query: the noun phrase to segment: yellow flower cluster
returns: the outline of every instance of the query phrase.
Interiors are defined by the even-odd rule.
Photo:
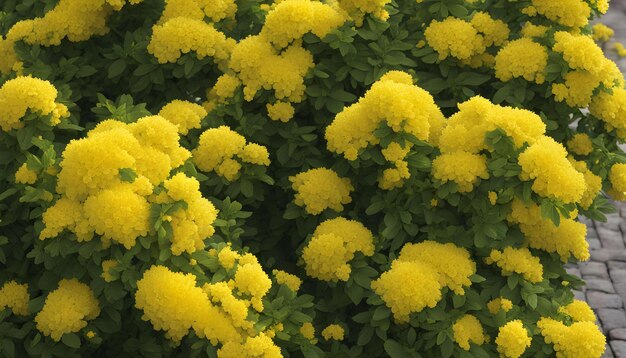
[[[305,322],[300,328],[299,331],[302,335],[303,337],[307,339],[312,340],[315,338],[315,329],[313,325],[309,322]]]
[[[348,281],[351,271],[349,263],[353,258],[356,252],[360,252],[366,256],[372,256],[374,252],[373,234],[359,222],[339,217],[327,220],[318,225],[311,239],[302,252],[302,259],[304,260],[306,273],[311,277],[326,281]]]
[[[588,209],[602,189],[602,178],[596,175],[590,170],[588,168],[585,162],[581,161],[576,161],[569,157],[570,161],[574,167],[577,171],[583,174],[585,181],[586,189],[578,205],[584,209]]]
[[[429,93],[414,85],[412,77],[407,73],[396,71],[391,71],[386,74],[369,89],[359,101],[340,112],[326,129],[325,137],[327,141],[327,148],[334,153],[341,154],[348,160],[356,160],[360,152],[370,146],[379,145],[379,139],[374,135],[374,131],[384,124],[388,126],[395,132],[405,132],[413,135],[419,139],[436,144],[445,119]],[[379,181],[381,188],[386,189],[401,186],[404,179],[409,177],[408,164],[404,159],[409,149],[394,142],[387,147],[382,149],[382,153],[389,162],[393,163],[393,168],[385,170]]]
[[[450,56],[454,57],[460,60],[469,60],[473,57],[484,53],[486,49],[484,38],[471,23],[464,20],[452,17],[448,17],[442,21],[433,20],[424,31],[424,34],[429,46],[433,48],[439,55],[439,59],[443,60]]]
[[[171,19],[178,17],[188,18],[198,20],[203,20],[205,16],[209,18],[214,22],[218,22],[225,19],[234,19],[237,10],[237,6],[235,0],[168,0],[159,20],[159,23],[164,23]]]
[[[104,280],[106,283],[114,281],[114,277],[111,275],[110,270],[115,268],[118,264],[119,263],[115,260],[109,259],[111,260],[104,260],[101,265],[102,267],[102,272],[101,276]]]
[[[586,71],[570,71],[565,76],[565,83],[552,83],[552,92],[558,101],[566,101],[567,104],[572,107],[585,107],[590,104],[594,90],[600,83],[599,79],[594,75]]]
[[[0,127],[3,131],[7,132],[13,129],[20,129],[25,125],[21,120],[29,111],[43,116],[51,115],[49,124],[54,125],[60,123],[60,119],[69,115],[67,107],[60,103],[55,102],[58,93],[56,89],[50,82],[36,78],[22,76],[6,81],[0,88],[0,123]]]
[[[525,236],[530,247],[534,249],[538,249],[553,253],[558,253],[564,263],[572,256],[581,261],[586,261],[589,257],[589,246],[586,240],[586,226],[570,218],[560,218],[560,226],[555,226],[551,220],[543,219],[541,215],[539,206],[532,204],[527,206],[520,201],[514,200],[512,204],[512,211],[508,218],[510,222],[519,224],[521,231]]]
[[[496,250],[492,250],[489,257],[485,259],[485,262],[489,264],[494,264],[502,269],[502,274],[507,276],[513,273],[517,273],[521,275],[530,282],[535,283],[543,281],[543,268],[538,257],[533,256],[527,248],[522,248],[518,249],[510,247],[506,247],[503,251]]]
[[[263,272],[254,256],[247,254],[239,257],[239,265],[234,281],[206,284],[201,288],[196,286],[196,277],[191,274],[176,273],[163,266],[153,266],[144,273],[142,279],[137,282],[137,290],[135,294],[135,306],[143,311],[143,319],[151,322],[155,330],[164,330],[166,337],[177,343],[193,328],[196,334],[201,338],[206,338],[214,345],[223,344],[222,348],[218,351],[218,357],[281,357],[280,350],[267,335],[261,333],[257,335],[253,328],[255,322],[247,320],[249,306],[262,309],[261,299],[271,285],[271,281]],[[243,298],[242,295],[251,296],[250,300]],[[254,295],[249,293],[254,290]],[[256,296],[261,292],[261,296]]]
[[[594,97],[589,107],[590,113],[594,116],[604,121],[608,130],[617,129],[617,134],[621,139],[626,138],[626,121],[624,121],[626,114],[626,89],[614,87],[616,88],[612,88],[612,93],[602,91],[595,96]]]
[[[499,328],[499,332],[495,341],[498,351],[503,358],[519,358],[531,344],[531,338],[520,320],[515,320],[507,323],[503,326]]]
[[[281,270],[273,270],[273,274],[278,284],[283,284],[288,287],[292,291],[297,293],[302,283],[301,279],[295,275],[291,274]]]
[[[501,297],[488,301],[487,305],[488,309],[491,313],[495,315],[496,314],[502,309],[505,313],[506,312],[510,311],[513,307],[513,302],[508,299]]]
[[[567,32],[561,31],[554,34],[555,44],[553,47],[554,52],[561,53],[571,69],[585,70],[594,75],[599,75],[605,68],[601,65],[606,63],[607,59],[605,58],[601,48],[595,43],[591,37],[584,35],[574,35]]]
[[[403,246],[397,259],[398,261],[419,262],[427,264],[436,270],[439,275],[439,281],[442,286],[446,286],[457,294],[462,296],[464,292],[463,286],[471,286],[471,280],[468,278],[476,272],[476,265],[471,259],[468,251],[451,243],[442,244],[434,241],[426,241],[416,244],[408,243]],[[447,260],[440,260],[443,256]]]
[[[546,126],[539,116],[527,110],[495,105],[483,97],[476,96],[458,105],[459,111],[453,115],[447,120],[446,125],[442,132],[439,145],[442,153],[449,153],[461,151],[477,154],[484,149],[489,149],[484,140],[487,133],[499,128],[512,138],[517,147],[522,147],[525,143],[534,144],[545,132]]]
[[[546,33],[548,31],[549,27],[541,25],[536,25],[530,22],[526,22],[522,27],[521,32],[522,37],[527,37],[531,38],[536,37],[543,37]]]
[[[295,115],[295,110],[292,104],[288,102],[283,102],[279,101],[272,104],[268,103],[266,106],[269,118],[276,121],[279,120],[283,122],[287,122]]]
[[[236,91],[241,87],[241,81],[235,76],[231,74],[222,74],[216,81],[213,87],[209,88],[207,91],[207,100],[203,103],[203,107],[209,112],[213,110],[218,104],[226,103],[228,99],[234,96]]]
[[[395,319],[398,323],[403,323],[408,321],[411,313],[422,311],[426,307],[434,308],[442,297],[440,279],[439,275],[432,267],[427,264],[418,262],[393,260],[390,270],[385,272],[376,280],[372,282],[371,286],[375,293],[381,296],[386,305],[391,309]]]
[[[487,170],[486,159],[483,155],[475,154],[464,151],[457,151],[459,152],[443,153],[432,161],[432,174],[434,178],[443,182],[454,181],[458,186],[459,192],[471,192],[479,178],[486,179],[490,178]]]
[[[593,34],[592,36],[595,41],[603,43],[609,41],[614,35],[614,30],[608,26],[604,24],[600,23],[596,23],[598,24],[593,25],[592,30],[593,30]]]
[[[195,178],[191,178],[182,173],[178,173],[163,183],[163,185],[166,190],[168,198],[165,202],[173,202],[184,201],[186,204],[186,209],[182,208],[171,214],[171,218],[170,223],[172,227],[171,250],[173,255],[179,255],[183,252],[192,253],[205,247],[204,240],[208,237],[212,236],[215,231],[212,225],[216,219],[218,211],[209,200],[203,198],[200,189],[199,183]],[[164,198],[161,196],[158,200],[160,204]]]
[[[205,172],[215,171],[219,175],[230,181],[237,179],[242,166],[240,162],[258,165],[268,166],[270,163],[268,150],[263,146],[252,143],[247,143],[244,137],[226,126],[219,126],[221,127],[209,129],[203,132],[199,139],[198,145],[193,152],[193,160],[199,169]]]
[[[65,229],[75,233],[79,241],[90,240],[94,233],[100,234],[105,245],[111,240],[121,243],[127,248],[134,246],[137,237],[145,235],[149,232],[149,214],[151,202],[161,203],[184,200],[188,205],[187,209],[176,212],[172,221],[174,233],[172,250],[193,252],[197,247],[204,247],[202,240],[213,233],[212,223],[218,213],[208,200],[201,198],[198,182],[181,174],[167,181],[171,170],[183,164],[190,154],[186,149],[180,147],[177,127],[159,115],[139,119],[136,123],[128,124],[113,120],[103,121],[83,139],[72,141],[65,149],[57,184],[57,192],[62,196],[43,215],[44,229],[40,234],[41,239],[55,237]],[[153,187],[165,182],[168,193],[157,197],[152,197]],[[124,179],[123,172],[132,177]]]
[[[485,342],[485,335],[480,321],[473,315],[466,314],[460,318],[453,324],[452,328],[454,336],[454,340],[463,350],[468,351],[470,350],[470,343],[481,345]]]
[[[17,61],[13,46],[16,42],[23,40],[29,44],[37,44],[45,46],[59,45],[64,38],[74,42],[84,41],[95,35],[105,35],[109,30],[106,25],[106,20],[112,11],[119,11],[126,3],[137,4],[144,0],[59,0],[55,7],[45,13],[43,17],[19,21],[8,31],[5,40],[0,35],[0,72],[7,74],[14,66]]]
[[[15,281],[6,281],[0,289],[0,312],[7,308],[12,310],[13,314],[25,316],[29,314],[28,309],[29,298],[28,289],[28,285],[24,284],[19,284]]]
[[[186,101],[178,100],[173,100],[162,108],[158,114],[160,116],[166,119],[177,126],[178,132],[182,135],[186,135],[190,129],[199,128],[201,127],[201,120],[207,116],[207,111],[200,105]]]
[[[575,299],[573,302],[565,306],[560,307],[559,312],[563,313],[569,316],[576,322],[592,322],[592,323],[596,321],[596,317],[593,311],[589,305],[584,301],[579,300]]]
[[[375,17],[383,21],[387,20],[389,16],[388,12],[383,7],[392,1],[388,0],[338,0],[338,4],[351,18],[357,26],[361,26],[364,18],[366,14],[370,14]],[[420,0],[416,2],[422,2]]]
[[[313,215],[317,215],[330,208],[335,211],[339,212],[343,210],[344,206],[352,201],[350,194],[354,189],[349,179],[340,177],[332,170],[325,168],[316,168],[298,174],[294,176],[289,177],[293,190],[296,192],[294,200],[295,204],[299,206],[304,207],[306,212]]]
[[[509,38],[510,31],[506,23],[501,20],[493,19],[487,12],[476,12],[470,21],[472,25],[483,37],[483,42],[486,47],[503,45]]]
[[[15,181],[16,183],[25,184],[34,184],[37,180],[37,172],[28,168],[27,163],[23,163],[19,168],[15,174]]]
[[[184,54],[194,51],[199,59],[209,56],[213,58],[219,64],[225,64],[236,42],[235,40],[228,38],[221,32],[215,29],[212,25],[208,24],[201,20],[182,17],[176,17],[160,25],[158,24],[154,26],[152,36],[147,48],[149,53],[155,56],[159,63],[175,62]]]
[[[238,262],[238,268],[235,276],[234,283],[240,294],[249,295],[251,304],[254,309],[258,311],[263,311],[263,306],[262,299],[271,287],[271,280],[263,270],[256,257],[250,254],[246,254],[241,257]]]
[[[558,1],[546,0],[532,0],[532,4],[537,13],[560,25],[575,28],[580,28],[586,26],[591,13],[591,9],[585,1],[581,0],[562,0]]]
[[[261,33],[272,45],[279,49],[283,49],[293,42],[300,39],[309,32],[314,34],[323,39],[330,31],[339,27],[344,23],[346,19],[343,15],[330,5],[321,2],[309,0],[284,0],[280,2],[266,15],[265,20]]]
[[[60,340],[63,334],[68,333],[74,333],[79,331],[87,325],[87,321],[96,318],[100,313],[99,304],[90,288],[85,284],[80,282],[76,279],[64,279],[60,281],[57,289],[48,294],[42,309],[35,317],[36,327],[40,332],[56,341]]]
[[[610,170],[609,175],[609,180],[611,184],[611,189],[609,193],[614,199],[622,201],[626,200],[626,164],[619,163],[613,165]]]
[[[522,170],[520,176],[521,180],[534,180],[532,190],[536,193],[544,197],[557,199],[567,203],[579,202],[586,190],[586,186],[583,174],[578,172],[567,159],[568,154],[566,150],[562,145],[551,138],[544,136],[521,153],[518,160]]]
[[[618,57],[623,58],[621,57],[626,57],[626,49],[623,44],[619,42],[615,42],[613,45],[613,48],[616,52],[618,56]]]
[[[344,331],[343,327],[337,324],[331,324],[322,330],[321,334],[324,339],[327,340],[335,340],[340,341],[344,339]]]
[[[427,307],[434,307],[441,298],[441,288],[447,286],[457,294],[464,294],[463,286],[472,285],[469,277],[476,272],[476,265],[470,258],[469,252],[450,243],[443,244],[432,241],[425,241],[418,244],[406,244],[401,251],[399,257],[392,262],[391,269],[383,273],[371,286],[375,293],[381,296],[383,300],[393,313],[395,319],[399,322],[407,322],[411,313],[418,312]],[[442,256],[450,259],[441,260]]]
[[[534,41],[531,38],[526,37],[510,42],[500,49],[495,58],[495,74],[497,78],[505,82],[515,78],[523,77],[526,81],[533,81],[540,84],[545,81],[545,76],[544,72],[548,62],[548,49],[544,46]]]
[[[600,358],[604,352],[606,343],[605,337],[593,322],[577,322],[569,326],[550,318],[543,317],[536,323],[547,344],[552,343],[556,352],[556,358],[581,357],[596,358]]]
[[[310,69],[314,67],[313,58],[311,53],[298,44],[293,44],[281,52],[274,48],[267,38],[261,35],[247,37],[237,43],[232,52],[229,67],[236,72],[244,87],[244,99],[250,102],[260,89],[273,89],[276,99],[298,103],[303,100],[305,87],[304,82],[304,77]]]

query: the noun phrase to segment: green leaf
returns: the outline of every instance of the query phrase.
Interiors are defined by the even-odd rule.
[[[118,76],[121,75],[126,68],[126,61],[123,59],[119,59],[115,61],[109,66],[108,73],[108,78],[113,78]]]
[[[66,345],[69,347],[77,349],[81,347],[81,341],[79,337],[74,333],[67,333],[62,336],[62,337],[61,341]]]
[[[388,356],[391,358],[406,358],[408,355],[408,353],[404,347],[399,343],[391,339],[389,339],[385,341],[384,346],[385,352],[390,355]]]
[[[133,169],[129,168],[120,168],[119,171],[120,180],[124,181],[125,182],[133,183],[137,177],[137,175]]]

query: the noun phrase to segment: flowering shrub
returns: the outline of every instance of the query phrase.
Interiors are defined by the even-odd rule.
[[[614,208],[608,199],[626,200],[626,157],[617,145],[626,139],[626,91],[622,74],[598,46],[612,36],[610,29],[588,23],[608,10],[608,0],[408,0],[281,0],[33,0],[0,2],[0,300],[0,356],[5,357],[296,357],[601,357],[606,342],[589,307],[571,294],[584,283],[564,270],[563,264],[589,259],[585,225],[577,221],[579,214],[600,221]]]

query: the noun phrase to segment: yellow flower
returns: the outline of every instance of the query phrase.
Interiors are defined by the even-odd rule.
[[[536,10],[538,14],[542,15],[550,20],[567,27],[578,28],[582,27],[586,25],[591,14],[591,9],[584,1],[578,0],[563,0],[559,1],[545,0],[532,0],[532,4]]]
[[[496,339],[497,349],[501,356],[507,358],[519,358],[531,344],[531,338],[520,320],[515,320],[507,323],[503,326],[499,328],[499,332]]]
[[[176,125],[180,134],[186,135],[190,129],[196,128],[200,128],[201,121],[207,114],[206,110],[200,105],[186,101],[175,100],[165,105],[160,111],[158,115],[159,115]]]
[[[67,109],[63,104],[57,103],[55,101],[57,97],[57,90],[50,82],[36,78],[22,76],[6,81],[0,88],[0,117],[0,129],[6,132],[16,129],[22,128],[24,124],[21,120],[29,110],[42,116],[51,115],[50,125],[55,125],[60,122],[60,118],[68,116]]]
[[[553,47],[553,51],[560,53],[572,69],[585,70],[595,75],[601,74],[605,66],[599,66],[606,60],[600,47],[595,43],[591,37],[583,35],[573,35],[567,32],[561,31],[554,34],[556,43]]]
[[[505,311],[506,312],[510,311],[513,307],[513,302],[508,299],[501,297],[488,301],[487,305],[489,312],[495,315],[496,314],[501,310]]]
[[[496,192],[490,191],[488,193],[488,198],[491,205],[496,205],[498,197],[498,194]]]
[[[343,327],[337,324],[331,324],[322,330],[321,334],[324,339],[328,341],[329,340],[335,340],[340,341],[344,339],[344,331]]]
[[[295,111],[293,106],[288,102],[280,102],[280,101],[273,104],[267,104],[266,107],[268,111],[268,116],[273,120],[279,120],[283,122],[288,122],[294,115]]]
[[[489,257],[485,259],[486,263],[491,264],[495,264],[502,269],[502,274],[507,276],[514,272],[520,274],[527,280],[533,283],[541,282],[543,279],[543,267],[537,257],[533,256],[527,248],[516,249],[511,247],[506,247],[503,251],[496,250],[492,250]]]
[[[569,316],[576,322],[590,322],[594,323],[596,321],[596,317],[593,311],[588,304],[584,301],[579,300],[575,299],[573,302],[565,306],[560,307],[559,311]]]
[[[385,303],[391,310],[395,319],[399,323],[408,322],[410,314],[419,312],[428,307],[435,307],[442,297],[440,279],[439,275],[430,265],[416,261],[402,261],[394,260],[389,270],[385,272],[376,280],[371,282],[371,286],[375,293],[379,295]]]
[[[483,42],[486,47],[495,46],[500,46],[507,41],[510,33],[510,31],[506,23],[498,19],[493,19],[487,12],[476,12],[471,20],[471,24],[477,31],[483,35]]]
[[[92,339],[96,336],[95,332],[94,332],[90,330],[90,332],[89,330],[86,334],[86,336],[88,339]]]
[[[15,181],[16,183],[25,184],[34,184],[37,180],[37,172],[33,170],[29,169],[26,163],[23,163],[18,170],[15,175]]]
[[[478,34],[477,30],[470,23],[458,18],[448,17],[442,21],[433,20],[424,31],[425,38],[428,43],[439,55],[439,59],[443,60],[450,56],[454,57],[460,60],[466,60],[485,51],[485,42],[483,36]]]
[[[307,213],[317,215],[329,208],[339,212],[343,210],[343,205],[347,204],[351,202],[350,192],[354,190],[349,179],[340,177],[332,170],[325,168],[315,168],[288,178],[292,184],[292,188],[296,192],[294,201],[296,205],[304,207]]]
[[[610,195],[617,200],[623,201],[626,200],[626,164],[619,163],[613,165],[610,170],[609,175],[609,180],[611,184],[611,188]]]
[[[116,267],[117,267],[118,263],[116,260],[104,260],[101,265],[102,267],[102,272],[101,276],[104,280],[106,282],[112,282],[115,278],[111,275],[110,270]]]
[[[175,62],[184,54],[194,51],[199,59],[209,56],[214,58],[218,63],[226,61],[235,45],[235,40],[228,38],[222,33],[218,31],[211,25],[201,20],[182,17],[176,17],[160,25],[158,24],[154,26],[151,38],[147,48],[149,53],[155,56],[160,64]]]
[[[549,137],[543,137],[526,149],[519,157],[518,161],[522,169],[520,176],[521,180],[534,180],[532,190],[536,193],[544,197],[557,199],[567,203],[579,202],[586,189],[584,176],[573,168],[572,164],[567,159],[567,152],[563,146]]]
[[[547,48],[529,38],[522,38],[510,42],[500,49],[495,59],[495,73],[497,78],[505,82],[515,78],[523,77],[526,81],[533,81],[540,84],[545,81],[544,71],[548,63],[548,53]]]
[[[263,309],[262,299],[272,286],[271,280],[263,270],[261,266],[258,262],[250,262],[244,263],[240,259],[235,278],[235,287],[242,293],[250,295],[253,308],[258,311],[262,311]]]
[[[481,346],[485,341],[485,337],[482,325],[478,319],[474,316],[466,314],[460,318],[453,324],[452,328],[454,335],[454,340],[460,347],[466,351],[470,351],[470,342]]]
[[[330,31],[337,28],[343,24],[346,19],[330,5],[320,2],[308,0],[284,0],[280,2],[266,15],[264,25],[261,31],[261,36],[263,36],[271,43],[278,48],[281,49],[286,47],[295,40],[301,39],[305,34],[310,32],[316,35],[320,38],[324,38]]]
[[[479,178],[486,179],[490,178],[487,170],[486,159],[483,155],[473,154],[468,152],[458,151],[460,152],[446,153],[442,154],[433,160],[432,166],[433,170],[432,174],[434,178],[443,182],[454,181],[458,186],[459,192],[468,192],[472,191]]]
[[[570,326],[566,326],[560,322],[550,318],[543,317],[536,323],[547,344],[552,342],[557,358],[578,357],[598,358],[605,352],[606,340],[604,336],[593,322],[576,322]]]
[[[593,145],[590,138],[587,134],[583,133],[577,133],[567,142],[567,146],[570,151],[576,154],[585,156],[590,154],[593,150]]]
[[[476,265],[471,259],[468,251],[451,243],[443,244],[433,241],[425,241],[416,244],[408,243],[403,246],[396,261],[417,262],[427,264],[439,274],[439,281],[442,286],[446,286],[459,295],[464,295],[464,286],[470,287],[471,283],[470,276],[476,272]],[[441,260],[441,257],[446,257],[448,260]]]
[[[237,252],[233,250],[228,246],[227,246],[218,252],[218,261],[221,266],[228,270],[233,268],[235,264],[236,260],[237,260],[241,257],[240,256]]]
[[[288,287],[292,291],[297,293],[303,281],[298,277],[292,274],[290,274],[284,271],[278,270],[273,270],[273,274],[275,277],[277,283],[282,284]]]
[[[597,23],[592,27],[593,33],[593,38],[594,40],[602,43],[605,42],[609,41],[614,35],[614,31],[613,29],[606,25],[601,23]]]
[[[302,258],[305,263],[305,268],[307,275],[325,281],[348,281],[351,270],[349,262],[357,251],[366,256],[372,256],[374,252],[373,234],[359,222],[340,217],[322,222],[316,229],[307,245],[302,252]]]
[[[13,314],[25,316],[29,314],[28,309],[29,297],[27,284],[19,284],[15,281],[6,281],[0,289],[0,311],[8,308],[12,310]]]
[[[313,325],[309,322],[305,322],[300,328],[299,331],[305,339],[306,338],[312,341],[315,337],[315,329]]]
[[[525,236],[530,247],[535,249],[539,249],[553,253],[558,253],[564,263],[572,256],[581,261],[586,261],[589,257],[589,246],[586,239],[586,225],[578,222],[570,218],[561,218],[559,226],[555,226],[551,220],[543,219],[541,215],[539,206],[532,204],[527,206],[518,200],[514,200],[512,204],[512,211],[508,218],[510,222],[519,224],[521,231]]]
[[[76,279],[64,279],[60,281],[57,289],[48,294],[44,303],[42,310],[36,315],[35,320],[37,329],[45,335],[58,342],[64,333],[74,333],[79,331],[87,325],[87,321],[96,318],[100,313],[99,303],[90,288]]]

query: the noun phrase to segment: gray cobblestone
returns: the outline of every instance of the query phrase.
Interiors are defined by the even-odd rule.
[[[613,283],[626,283],[626,270],[613,270],[610,272],[610,276]]]
[[[612,350],[615,357],[626,357],[626,341],[620,340],[614,340],[609,342]]]
[[[626,340],[626,328],[616,328],[618,329],[614,329],[609,332],[609,337],[610,339],[621,340]]]
[[[623,309],[599,308],[596,312],[601,323],[603,331],[606,333],[613,329],[626,327],[626,314]]]
[[[622,261],[616,261],[610,260],[612,261],[608,261],[607,265],[610,272],[612,271],[621,270],[626,270],[626,262]]]
[[[587,279],[586,282],[585,286],[586,286],[588,290],[593,290],[608,293],[616,293],[615,289],[611,281],[606,279]]]
[[[590,306],[595,309],[598,308],[614,308],[619,309],[623,308],[623,304],[622,300],[620,296],[616,294],[607,293],[596,291],[589,290],[586,294],[587,300]]]
[[[595,262],[590,262],[579,264],[579,268],[583,279],[590,278],[609,278],[609,274],[606,265],[602,262]],[[625,281],[626,283],[626,276],[624,276]]]

